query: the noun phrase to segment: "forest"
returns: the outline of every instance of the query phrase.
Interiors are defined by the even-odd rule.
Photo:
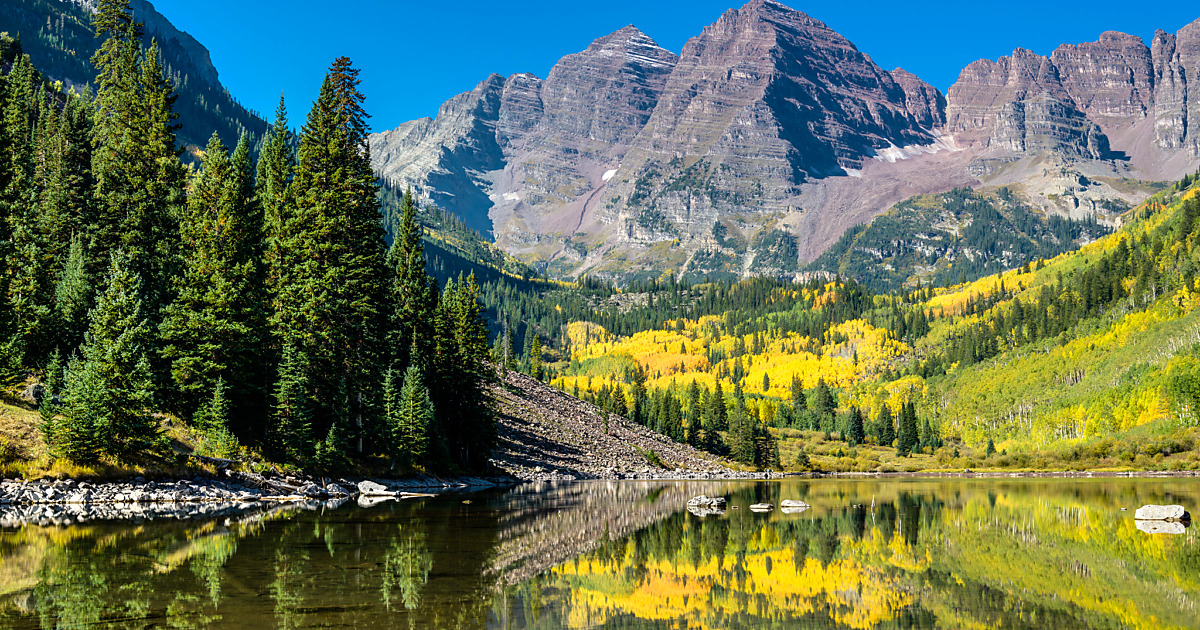
[[[173,461],[180,457],[166,428],[176,421],[199,436],[199,455],[230,458],[248,449],[277,463],[314,469],[479,470],[485,463],[495,423],[484,389],[492,374],[485,364],[488,332],[475,276],[464,275],[438,283],[428,272],[412,195],[401,198],[390,245],[383,224],[377,179],[370,166],[367,118],[356,69],[347,57],[334,60],[298,135],[292,132],[282,99],[273,125],[258,144],[244,131],[232,149],[214,131],[197,166],[180,161],[178,92],[155,41],[147,46],[127,0],[105,0],[95,8],[95,87],[78,92],[45,80],[14,38],[2,42],[4,73],[0,81],[0,260],[0,371],[7,386],[33,379],[41,432],[54,458],[85,465]]]

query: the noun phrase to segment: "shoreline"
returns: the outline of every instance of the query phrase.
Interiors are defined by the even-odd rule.
[[[441,477],[429,475],[399,479],[320,478],[225,471],[218,475],[201,475],[169,479],[147,479],[142,477],[110,482],[41,479],[35,481],[0,479],[0,529],[27,525],[66,526],[94,521],[186,520],[196,518],[243,517],[289,509],[335,509],[353,501],[366,508],[386,501],[435,496],[452,493],[514,487],[530,483],[561,483],[603,481],[717,481],[807,479],[1047,479],[1186,478],[1200,477],[1200,471],[1034,471],[1004,472],[992,471],[788,473],[732,471],[722,474],[675,471],[613,477],[554,479],[521,479],[514,476],[473,476]]]

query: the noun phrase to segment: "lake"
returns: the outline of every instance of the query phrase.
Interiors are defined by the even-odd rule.
[[[1194,526],[1172,535],[1140,532],[1132,511],[1145,503],[1178,504],[1200,511],[1200,480],[1164,478],[1044,479],[887,479],[791,479],[775,481],[630,481],[547,484],[379,504],[276,511],[215,520],[84,523],[65,527],[26,526],[0,530],[0,628],[854,628],[1200,628],[1200,546]],[[701,494],[728,498],[725,514],[698,516],[685,510],[686,499]],[[800,512],[751,513],[749,504],[802,498],[813,506]]]

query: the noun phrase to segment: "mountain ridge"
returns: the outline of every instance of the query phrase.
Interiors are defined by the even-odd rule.
[[[1112,224],[1120,219],[1105,208],[1140,202],[1146,193],[1107,184],[1110,179],[1174,180],[1200,165],[1200,101],[1187,98],[1187,78],[1200,75],[1200,19],[1172,35],[1159,30],[1151,47],[1134,36],[1108,30],[1095,42],[1061,45],[1048,57],[1018,48],[1010,57],[972,62],[946,94],[901,67],[889,72],[821,21],[772,0],[756,0],[726,12],[686,43],[673,64],[663,56],[637,68],[653,77],[643,92],[617,91],[626,123],[601,148],[587,132],[601,117],[579,107],[563,130],[546,123],[555,91],[606,96],[605,84],[588,82],[588,60],[614,40],[628,45],[634,32],[668,55],[636,27],[625,27],[562,59],[543,80],[527,73],[487,79],[512,103],[475,120],[444,116],[410,122],[372,137],[376,169],[396,186],[413,186],[419,196],[462,216],[508,252],[556,277],[599,276],[626,282],[672,274],[678,277],[793,275],[833,244],[850,226],[866,222],[906,198],[964,187],[1011,185],[1038,212],[1081,220],[1089,215]],[[437,127],[450,147],[475,136],[478,123],[499,139],[478,155],[447,153],[434,141],[415,147],[406,139]],[[447,100],[448,105],[482,89]]]

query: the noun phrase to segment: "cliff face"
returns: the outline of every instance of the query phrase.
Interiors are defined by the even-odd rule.
[[[583,198],[604,182],[603,173],[614,168],[648,118],[677,59],[632,25],[594,41],[585,51],[562,58],[545,80],[525,73],[505,78],[494,74],[470,92],[455,97],[443,105],[435,119],[409,122],[396,129],[371,136],[374,167],[391,182],[414,187],[420,196],[462,215],[472,227],[486,233],[493,230],[497,240],[517,249],[525,242],[562,241],[561,231],[579,226]],[[546,226],[548,219],[562,223],[562,228]]]
[[[1107,31],[1095,42],[1061,46],[1048,57],[1018,48],[1011,56],[971,63],[946,95],[902,68],[888,73],[826,24],[771,0],[756,0],[727,12],[687,43],[678,57],[633,27],[626,27],[561,60],[544,80],[528,74],[488,78],[473,91],[448,100],[436,118],[414,121],[372,137],[374,161],[383,176],[464,217],[473,227],[493,234],[499,246],[558,277],[588,273],[625,280],[671,273],[703,278],[795,273],[854,225],[869,220],[906,197],[964,186],[1016,184],[1034,207],[1079,218],[1141,199],[1145,193],[1105,181],[1177,178],[1200,162],[1200,19],[1172,35],[1160,31],[1149,46],[1131,35]]]
[[[1159,30],[1150,46],[1134,36],[1116,32],[1104,32],[1096,42],[1060,46],[1048,58],[1022,49],[997,61],[981,60],[966,67],[948,93],[947,128],[961,145],[978,150],[981,159],[972,166],[979,174],[990,174],[995,165],[1033,154],[1049,154],[1075,160],[1114,160],[1153,180],[1179,177],[1183,165],[1200,157],[1200,105],[1195,104],[1200,93],[1194,78],[1200,69],[1200,19],[1172,35]]]

